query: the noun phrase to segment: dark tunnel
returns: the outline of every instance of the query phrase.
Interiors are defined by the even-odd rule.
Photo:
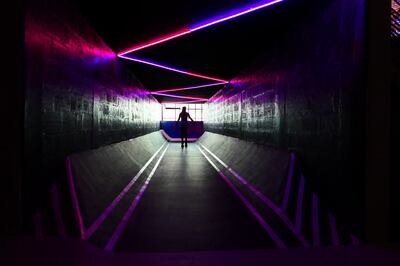
[[[2,213],[0,227],[0,265],[400,265],[400,184],[394,161],[398,132],[394,100],[400,87],[400,0],[282,0],[124,1],[102,2],[91,0],[17,0],[4,8],[4,54],[2,156]]]

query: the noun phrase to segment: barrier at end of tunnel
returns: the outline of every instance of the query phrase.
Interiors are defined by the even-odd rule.
[[[164,130],[167,135],[173,139],[177,139],[181,137],[180,127],[181,123],[182,122],[170,121],[161,121],[160,124],[160,129]],[[188,122],[188,138],[193,139],[197,139],[201,137],[204,132],[204,125],[202,121],[196,121],[192,122]]]

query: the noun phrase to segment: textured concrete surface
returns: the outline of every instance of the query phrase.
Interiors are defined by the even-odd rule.
[[[259,190],[272,199],[275,204],[281,205],[287,179],[289,167],[290,152],[279,150],[275,148],[244,141],[239,139],[209,132],[205,132],[198,142],[204,145],[219,157],[227,164],[238,172],[254,185],[260,189]]]
[[[70,156],[73,171],[72,173],[76,187],[77,195],[86,228],[89,227],[118,195],[153,155],[162,145],[165,141],[159,132],[155,132],[126,141],[92,150],[76,154]]]
[[[56,233],[50,225],[54,223],[49,190],[57,180],[63,202],[67,202],[67,197],[64,167],[65,157],[70,154],[133,138],[159,129],[161,107],[151,95],[147,94],[140,82],[125,67],[117,58],[115,54],[68,1],[28,0],[26,4],[25,34],[26,60],[25,123],[25,137],[26,177],[23,181],[23,209],[26,231],[33,232],[31,217],[39,212],[47,234],[51,235]],[[68,217],[68,206],[63,206],[64,215]]]
[[[212,97],[205,115],[205,130],[269,145],[274,147],[296,151],[307,181],[324,201],[341,217],[346,218],[354,231],[363,232],[363,208],[364,188],[363,181],[364,146],[365,92],[363,85],[364,15],[364,0],[339,0],[333,1],[305,23],[298,24],[293,32],[286,34],[286,38],[275,40],[274,45],[251,65],[234,78],[228,86]]]

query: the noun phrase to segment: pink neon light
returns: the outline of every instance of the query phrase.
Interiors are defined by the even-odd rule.
[[[136,46],[133,47],[125,50],[117,54],[120,56],[136,51],[152,46],[168,41],[187,34],[191,32],[191,30],[187,28],[169,35],[158,38],[147,43]]]
[[[200,88],[209,87],[214,86],[228,84],[224,82],[217,82],[219,83],[214,83],[202,85],[190,87],[181,88],[169,89],[155,91],[153,91],[157,93],[172,92],[186,90],[190,90]]]
[[[162,102],[162,104],[181,104],[194,103],[205,102],[202,100],[191,100],[189,101],[185,101],[169,102]]]
[[[237,13],[227,16],[221,18],[216,20],[198,25],[195,25],[191,27],[187,27],[181,30],[163,37],[158,38],[147,43],[132,47],[123,51],[118,54],[118,56],[133,52],[152,46],[174,39],[196,31],[228,20],[250,13],[258,10],[284,1],[285,0],[277,0],[266,3],[253,7],[251,7],[243,11],[238,11]]]
[[[152,62],[136,58],[124,56],[125,55],[120,55],[119,57],[129,60],[133,61],[138,62],[156,67],[161,68],[175,72],[184,74],[201,78],[212,80],[220,82],[228,83],[228,81],[224,80],[209,76],[202,75],[195,73],[182,70],[181,70],[167,66]]]
[[[239,10],[235,11],[235,10],[217,19],[215,18],[203,23],[193,25],[185,28],[172,34],[156,39],[147,43],[139,45],[123,51],[118,54],[118,56],[125,59],[142,63],[150,65],[172,71],[196,77],[225,83],[229,83],[228,81],[209,76],[199,74],[192,72],[181,70],[167,66],[152,62],[136,58],[128,57],[124,56],[124,55],[162,43],[188,34],[225,21],[247,14],[258,10],[284,1],[285,0],[265,0],[269,2],[263,1],[263,4],[259,3],[248,6]],[[169,92],[173,91],[177,91],[187,89],[193,89],[191,88],[181,88],[177,89],[166,90]]]
[[[209,100],[207,98],[197,97],[187,96],[183,96],[171,94],[163,93],[151,92],[151,94],[156,95],[170,97],[182,99],[194,100],[207,101]]]

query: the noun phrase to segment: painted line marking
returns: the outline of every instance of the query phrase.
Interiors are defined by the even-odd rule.
[[[232,183],[222,172],[211,160],[202,150],[197,144],[197,147],[202,154],[218,173],[222,178],[239,198],[249,210],[264,229],[271,238],[276,244],[279,248],[284,248],[286,247],[284,243],[283,242],[274,231],[267,222],[263,219],[261,215],[256,209],[243,195],[238,189],[236,189]]]
[[[152,156],[140,170],[131,180],[127,185],[120,193],[95,221],[88,229],[85,236],[86,238],[84,239],[87,239],[97,231],[97,230],[113,210],[119,203],[128,191],[129,191],[149,165],[154,159],[162,148],[166,145],[166,141],[163,144]]]
[[[293,153],[290,154],[289,167],[287,179],[286,187],[281,209],[282,209],[282,211],[286,213],[287,208],[288,206],[292,181],[294,173],[295,157]]]
[[[260,200],[277,214],[284,222],[292,232],[305,247],[310,247],[310,245],[306,239],[302,235],[299,231],[297,231],[295,227],[287,216],[283,213],[279,207],[275,204],[266,196],[261,192],[257,190],[254,186],[225,163],[218,157],[202,144],[200,143],[198,144],[205,150],[213,157],[224,167],[235,177],[244,185],[257,196]]]
[[[139,192],[134,199],[131,204],[128,210],[127,210],[119,224],[117,226],[113,234],[106,245],[105,250],[109,251],[113,251],[112,250],[122,233],[128,223],[129,220],[140,201],[147,187],[160,163],[166,152],[169,146],[167,143],[167,147],[166,147],[153,168],[149,175],[145,181]]]

